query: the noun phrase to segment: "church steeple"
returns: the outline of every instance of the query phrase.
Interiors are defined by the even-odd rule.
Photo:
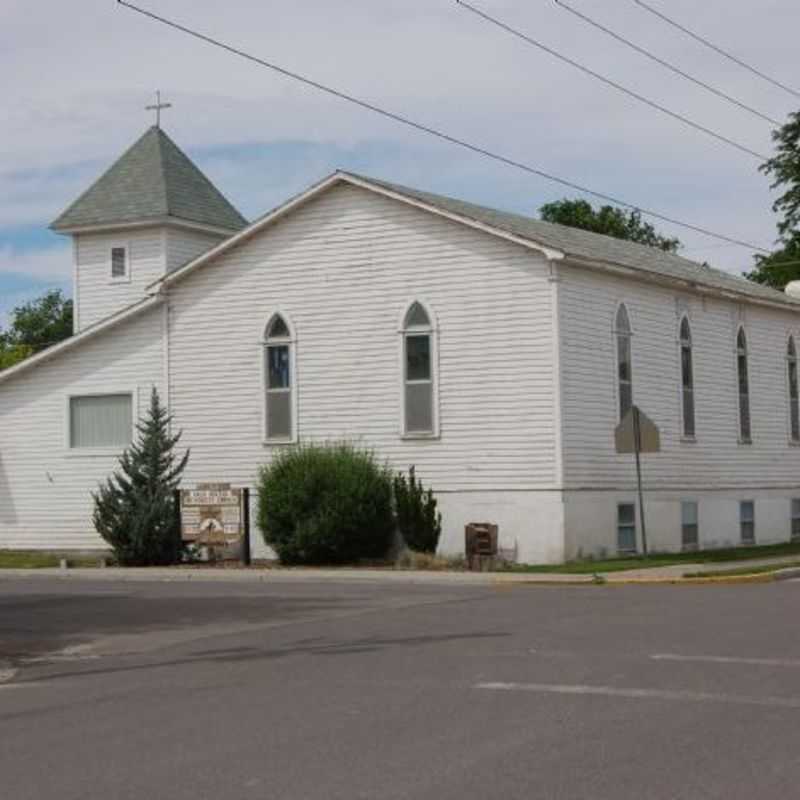
[[[150,285],[166,273],[178,267],[242,229],[247,223],[243,217],[160,127],[152,126],[101,176],[50,225],[51,229],[73,237],[74,312],[75,330],[79,331],[143,299]]]
[[[175,222],[232,233],[244,227],[248,222],[160,127],[152,126],[99,178],[51,224],[50,228],[63,234],[94,229]]]

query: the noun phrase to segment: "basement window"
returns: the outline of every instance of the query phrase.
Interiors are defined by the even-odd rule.
[[[800,499],[794,498],[791,502],[791,537],[792,541],[800,541]]]
[[[634,503],[622,503],[617,505],[617,526],[618,552],[627,554],[636,553],[637,549],[636,522],[636,512]]]
[[[699,541],[698,504],[696,501],[683,501],[681,504],[681,522],[682,544],[683,550],[697,550]]]
[[[741,542],[745,545],[751,545],[755,544],[755,510],[754,501],[740,501],[740,524]]]

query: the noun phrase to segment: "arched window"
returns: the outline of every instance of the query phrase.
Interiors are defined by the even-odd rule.
[[[433,435],[436,431],[434,357],[434,330],[429,312],[418,302],[414,302],[409,307],[405,315],[402,328],[403,346],[403,429],[405,435]]]
[[[688,317],[683,317],[680,326],[681,381],[682,403],[682,428],[684,437],[695,437],[695,414],[692,347],[691,331]]]
[[[787,361],[788,383],[790,418],[790,431],[791,441],[796,442],[800,442],[800,414],[798,406],[798,370],[797,353],[793,336],[789,336],[787,348]]]
[[[294,437],[294,412],[293,343],[291,333],[286,321],[279,313],[272,317],[266,329],[264,343],[265,405],[265,438],[270,441],[291,441]]]
[[[619,414],[621,420],[633,405],[633,398],[631,351],[631,326],[626,308],[623,303],[618,309],[615,321],[615,332],[617,347],[618,390],[619,400]]]
[[[743,328],[740,328],[737,335],[737,368],[739,403],[739,426],[740,440],[748,444],[751,440],[751,425],[748,370],[748,353],[746,336]]]

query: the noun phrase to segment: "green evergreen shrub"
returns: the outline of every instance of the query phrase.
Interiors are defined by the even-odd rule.
[[[178,562],[181,557],[182,547],[174,498],[174,494],[189,458],[188,450],[178,462],[174,451],[181,434],[169,435],[170,416],[160,403],[158,394],[154,387],[147,416],[137,424],[138,439],[125,450],[120,459],[120,471],[116,472],[93,494],[94,504],[93,520],[96,530],[112,548],[118,564],[130,566],[166,565]]]
[[[266,543],[276,551],[283,564],[340,564],[385,557],[392,543],[395,527],[392,509],[392,483],[389,471],[377,463],[372,453],[344,443],[322,445],[310,444],[284,450],[277,455],[270,465],[261,469],[258,490],[258,523]]]
[[[431,489],[424,489],[422,483],[416,479],[414,466],[411,466],[408,477],[401,473],[397,473],[393,480],[393,490],[398,527],[408,547],[413,551],[425,553],[436,553],[441,532],[441,514],[437,512],[437,502]]]

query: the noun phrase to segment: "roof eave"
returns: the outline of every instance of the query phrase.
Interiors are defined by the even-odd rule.
[[[89,233],[98,233],[115,230],[128,230],[159,226],[169,226],[218,234],[229,237],[240,232],[241,228],[233,229],[194,221],[168,215],[161,215],[140,220],[127,222],[110,222],[80,225],[60,225],[52,224],[48,227],[55,232],[62,235],[73,235]]]
[[[16,365],[0,372],[0,383],[4,383],[10,379],[79,345],[85,341],[161,303],[164,299],[158,295],[151,295],[88,327],[76,334],[28,358]]]
[[[567,267],[571,265],[620,275],[644,282],[672,288],[676,288],[739,303],[748,303],[800,314],[800,302],[793,302],[788,299],[782,300],[757,297],[748,293],[717,287],[698,281],[689,280],[620,265],[613,262],[576,256],[567,253],[564,262]]]

